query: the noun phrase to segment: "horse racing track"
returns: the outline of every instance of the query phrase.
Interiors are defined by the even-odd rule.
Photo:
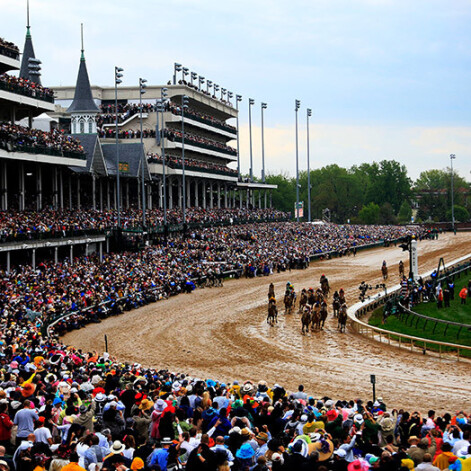
[[[329,316],[323,331],[301,334],[301,317],[296,310],[286,316],[282,305],[285,283],[290,280],[298,294],[302,288],[318,287],[321,273],[328,277],[332,291],[344,288],[349,306],[358,300],[361,281],[374,285],[382,282],[381,265],[385,259],[389,268],[388,287],[399,282],[398,263],[403,260],[408,273],[407,253],[395,246],[360,252],[355,256],[315,262],[307,269],[281,273],[254,279],[229,280],[222,288],[206,288],[159,302],[68,334],[63,341],[90,351],[104,348],[104,334],[108,336],[110,353],[121,360],[186,373],[199,378],[212,378],[227,382],[266,379],[270,384],[279,383],[293,390],[302,382],[309,393],[318,396],[328,395],[335,398],[371,398],[370,374],[376,374],[376,393],[382,396],[385,402],[398,407],[419,408],[424,411],[430,408],[442,411],[462,408],[471,391],[471,363],[447,359],[439,359],[382,345],[352,332],[339,333],[329,301]],[[468,233],[448,234],[440,236],[439,240],[418,242],[420,272],[435,269],[441,256],[448,262],[471,252]],[[277,324],[273,327],[267,324],[267,294],[270,281],[274,283],[279,315]]]

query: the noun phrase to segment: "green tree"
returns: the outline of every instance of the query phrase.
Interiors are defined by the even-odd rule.
[[[296,200],[295,178],[294,181],[285,174],[280,174],[276,175],[267,175],[266,179],[266,183],[271,184],[278,185],[278,189],[272,192],[272,206],[279,210],[290,212],[294,215],[294,204]]]
[[[398,215],[398,219],[400,223],[407,223],[411,221],[412,214],[412,210],[411,207],[407,201],[404,201],[401,206]]]
[[[387,202],[382,205],[381,205],[380,209],[379,222],[386,225],[395,224],[397,223],[397,218],[395,217],[394,210],[391,204]]]
[[[454,205],[454,213],[455,221],[458,222],[465,222],[469,221],[470,217],[469,211],[464,207],[459,205]],[[450,209],[446,211],[446,220],[451,222],[452,218],[452,213],[451,209]]]
[[[378,224],[380,217],[380,205],[370,202],[360,210],[358,217],[361,222],[365,224]]]

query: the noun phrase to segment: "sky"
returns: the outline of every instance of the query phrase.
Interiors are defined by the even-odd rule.
[[[84,23],[86,57],[91,84],[112,86],[115,64],[124,68],[123,85],[136,85],[140,76],[154,84],[166,83],[173,75],[173,64],[177,62],[243,97],[240,107],[241,173],[249,172],[248,98],[253,98],[252,119],[254,174],[261,176],[261,135],[260,102],[269,104],[264,116],[266,173],[284,173],[294,177],[296,165],[295,99],[299,99],[299,170],[307,169],[306,107],[312,109],[309,138],[311,169],[334,163],[344,167],[392,158],[407,166],[411,179],[416,179],[423,170],[449,167],[451,153],[455,153],[454,167],[461,176],[470,182],[471,160],[471,27],[471,0],[237,0],[230,2],[207,0],[142,0],[135,2],[120,0],[30,0],[32,35],[36,55],[42,62],[42,83],[48,86],[75,85],[80,55],[80,23]],[[26,22],[26,0],[0,0],[1,36],[23,48]]]

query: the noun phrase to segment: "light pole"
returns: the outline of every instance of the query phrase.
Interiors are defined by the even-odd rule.
[[[117,212],[117,227],[120,228],[121,227],[120,206],[120,180],[119,157],[119,151],[118,128],[118,111],[117,92],[117,88],[118,84],[122,83],[121,78],[124,76],[121,72],[125,69],[115,66],[115,118],[116,158],[116,196],[117,206],[116,204]]]
[[[453,160],[457,158],[455,154],[450,154],[451,170],[451,199],[452,219],[452,228],[453,232],[455,231],[455,227],[454,208],[454,179],[453,164]]]
[[[213,97],[216,98],[217,98],[216,93],[219,91],[220,87],[218,84],[214,83],[213,88],[214,93]]]
[[[141,78],[139,79],[140,99],[140,140],[142,151],[142,157],[141,180],[142,202],[142,217],[143,231],[146,224],[146,208],[145,185],[145,178],[144,174],[145,162],[145,155],[143,143],[143,130],[142,107],[142,96],[145,92],[146,84],[147,80]]]
[[[199,90],[202,91],[202,85],[203,85],[205,81],[205,77],[199,76],[198,80],[199,86]]]
[[[228,98],[228,102],[231,107],[232,105],[231,101],[234,95],[233,96],[233,92],[229,91],[227,93]]]
[[[237,163],[238,179],[240,182],[240,163],[239,142],[239,112],[238,103],[242,101],[242,96],[237,94],[236,95],[236,108],[237,114],[236,118],[237,134]]]
[[[225,101],[224,98],[226,94],[227,90],[225,88],[221,88],[221,100]]]
[[[176,77],[178,71],[179,73],[182,69],[182,65],[178,63],[174,63],[174,69],[173,80],[173,84],[176,85]]]
[[[161,90],[161,96],[160,107],[162,123],[161,147],[162,159],[162,171],[163,193],[163,213],[164,231],[165,237],[167,234],[167,199],[166,176],[165,146],[164,137],[165,139],[165,124],[164,119],[165,99],[167,96],[167,88],[163,87]]]
[[[207,86],[207,92],[209,95],[209,89],[213,86],[213,82],[211,80],[207,80],[206,82]]]
[[[261,176],[262,178],[262,182],[265,183],[265,164],[264,143],[264,114],[263,110],[267,108],[267,104],[262,102],[261,105],[261,131],[262,143],[261,141],[262,147],[262,172]]]
[[[299,221],[299,173],[298,150],[298,111],[300,107],[300,100],[295,100],[295,108],[296,138],[296,219],[298,223]]]
[[[252,145],[252,137],[251,116],[251,108],[254,103],[255,103],[254,99],[249,98],[249,141],[250,147],[249,145],[250,153],[250,183],[254,182],[253,181],[253,164]]]
[[[182,70],[182,82],[185,82],[183,83],[184,85],[186,81],[185,78],[189,73],[189,69],[187,67],[183,67]]]
[[[191,82],[191,86],[193,86],[193,81],[197,79],[198,75],[196,72],[191,72],[190,77]]]
[[[311,195],[310,174],[310,145],[309,122],[309,118],[310,118],[312,114],[312,110],[308,108],[307,111],[307,174],[308,196],[308,222],[311,222]]]
[[[184,115],[185,111],[188,107],[189,100],[188,96],[184,95],[182,97],[181,115],[182,117],[182,199],[183,197],[182,206],[183,222],[184,232],[186,229],[186,191],[185,168],[185,145],[184,122]]]

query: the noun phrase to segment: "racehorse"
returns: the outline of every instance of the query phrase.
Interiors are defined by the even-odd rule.
[[[293,308],[294,308],[295,294],[293,291],[287,291],[284,297],[285,313],[291,313]]]
[[[319,302],[316,302],[312,310],[311,319],[311,329],[312,331],[316,330],[320,330],[321,318],[321,316],[320,311],[321,307]]]
[[[325,320],[327,319],[328,315],[327,303],[324,301],[322,301],[320,311],[320,327],[321,331],[323,329],[325,324]]]
[[[336,293],[335,291],[332,305],[333,309],[333,315],[334,317],[338,317],[338,314],[340,309],[341,303],[340,305],[340,300],[339,296],[337,292]]]
[[[275,323],[277,323],[278,311],[276,306],[276,302],[272,297],[273,301],[272,300],[269,302],[267,319],[267,323],[271,325]]]
[[[382,265],[381,269],[383,280],[387,280],[388,276],[388,269],[385,261],[383,261],[383,265]]]
[[[270,298],[275,298],[275,292],[273,283],[270,283],[268,293],[268,298],[270,301]]]
[[[346,303],[345,294],[345,293],[342,287],[339,291],[339,299],[340,305]]]
[[[323,274],[320,279],[320,283],[322,292],[324,298],[327,298],[329,294],[330,290],[330,286],[327,277]]]
[[[303,311],[301,319],[302,327],[302,333],[304,334],[309,331],[309,326],[311,322],[311,310],[309,306],[305,306],[304,310]]]
[[[308,299],[307,292],[305,288],[303,288],[301,292],[300,299],[299,308],[298,312],[302,314],[303,310],[307,303]]]
[[[401,259],[401,261],[399,263],[399,275],[401,279],[404,275],[404,264]]]
[[[340,330],[340,332],[345,332],[346,328],[347,318],[348,318],[347,313],[347,306],[344,302],[341,307],[338,316],[338,330]]]

